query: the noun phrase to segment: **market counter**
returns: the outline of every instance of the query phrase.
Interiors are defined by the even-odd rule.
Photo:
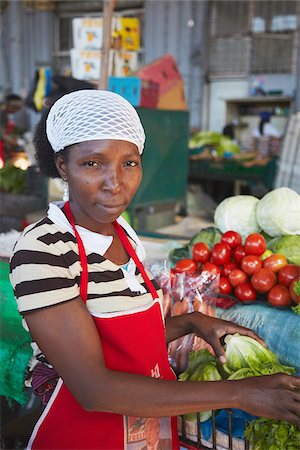
[[[265,160],[249,161],[248,162],[236,159],[222,159],[218,160],[210,159],[194,159],[190,158],[189,163],[189,172],[188,176],[190,182],[198,182],[202,180],[225,181],[232,181],[234,184],[234,194],[236,195],[240,194],[240,183],[245,181],[258,183],[259,182],[266,186],[268,189],[272,189],[276,171],[277,157],[273,157]]]

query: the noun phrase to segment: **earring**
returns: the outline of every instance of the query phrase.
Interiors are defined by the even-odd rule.
[[[63,201],[66,202],[69,200],[69,191],[68,184],[66,180],[64,180],[65,182],[64,190],[63,195]]]

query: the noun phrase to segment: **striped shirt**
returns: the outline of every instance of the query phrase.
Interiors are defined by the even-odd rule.
[[[72,229],[61,208],[61,204],[50,204],[47,217],[25,229],[16,243],[10,265],[11,270],[10,277],[20,313],[57,304],[74,299],[79,296],[81,268],[77,243]],[[152,304],[152,298],[139,271],[132,260],[129,261],[127,270],[115,264],[103,256],[112,242],[112,237],[98,234],[82,228],[76,227],[84,243],[88,265],[88,294],[87,307],[91,313],[100,314],[108,314],[132,310]],[[132,228],[120,216],[117,220],[124,228],[141,261],[146,257],[142,244]],[[148,274],[162,300],[162,293],[152,276],[149,272]]]

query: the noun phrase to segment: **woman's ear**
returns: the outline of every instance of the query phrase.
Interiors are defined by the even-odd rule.
[[[66,164],[64,159],[61,155],[57,154],[58,155],[54,155],[54,161],[57,169],[61,177],[64,181],[67,181],[67,177]]]

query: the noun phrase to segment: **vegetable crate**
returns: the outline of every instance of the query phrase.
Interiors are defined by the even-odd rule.
[[[188,422],[184,416],[179,416],[179,432],[180,444],[185,448],[192,449],[211,450],[249,450],[250,448],[249,442],[244,437],[243,439],[234,437],[232,432],[233,428],[232,419],[233,412],[231,410],[227,410],[228,416],[228,433],[221,432],[217,429],[216,422],[216,412],[212,410],[211,429],[210,437],[204,437],[203,428],[203,423],[200,422],[200,413],[195,414],[197,418],[195,422]],[[248,425],[248,421],[244,419],[244,430]]]

